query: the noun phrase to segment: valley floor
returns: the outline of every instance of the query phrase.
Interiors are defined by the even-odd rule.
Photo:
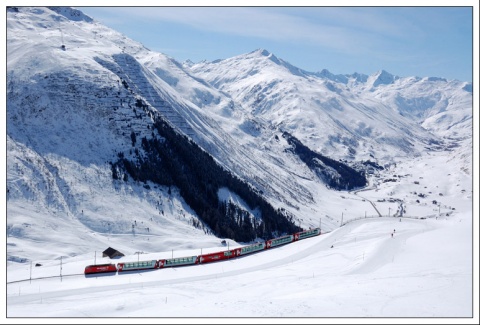
[[[7,280],[7,317],[140,317],[171,317],[175,318],[206,317],[255,317],[264,318],[331,317],[348,318],[355,317],[388,318],[411,317],[428,318],[447,317],[468,319],[473,316],[472,263],[472,247],[471,216],[458,215],[454,218],[426,219],[371,218],[351,222],[330,233],[233,260],[202,265],[86,278],[82,273],[85,266],[92,263],[91,259],[81,259],[63,264],[61,270],[59,262],[31,269],[29,265],[9,266]],[[169,257],[170,251],[141,256],[143,260]],[[198,254],[197,250],[176,252],[177,257]],[[138,256],[130,255],[120,260],[137,260]]]

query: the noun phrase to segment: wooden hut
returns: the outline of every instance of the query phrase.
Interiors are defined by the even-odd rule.
[[[113,248],[109,247],[104,251],[103,252],[103,257],[107,257],[112,258],[124,256],[124,254]]]

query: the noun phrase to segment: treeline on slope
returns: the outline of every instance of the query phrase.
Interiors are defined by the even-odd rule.
[[[286,131],[282,133],[282,137],[286,139],[291,148],[285,149],[295,154],[313,171],[331,188],[338,190],[349,190],[366,186],[367,184],[367,180],[364,171],[357,171],[345,164],[330,158],[324,156],[312,150],[300,142],[299,140]]]
[[[126,171],[133,180],[144,182],[150,181],[159,185],[176,186],[184,200],[209,227],[214,231],[216,236],[230,238],[242,242],[249,242],[258,237],[266,239],[276,237],[285,233],[293,233],[301,229],[292,222],[292,216],[285,214],[285,210],[275,209],[251,186],[220,166],[213,157],[188,138],[176,132],[170,125],[160,118],[153,124],[161,138],[155,137],[148,139],[143,137],[140,142],[146,156],[137,155],[137,160],[133,162],[120,153],[116,162],[112,163],[112,178],[128,180],[127,174],[121,171]],[[245,210],[219,200],[218,191],[222,186],[239,195],[251,208],[258,208],[261,213],[261,220],[252,222]],[[132,145],[137,141],[132,135]]]

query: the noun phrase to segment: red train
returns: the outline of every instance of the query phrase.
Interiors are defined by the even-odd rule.
[[[85,274],[100,273],[133,271],[155,269],[180,266],[193,265],[213,262],[225,260],[249,254],[283,245],[296,241],[322,234],[319,228],[316,228],[272,239],[246,246],[225,251],[192,256],[167,259],[154,260],[131,262],[123,262],[115,264],[108,264],[90,265],[85,268]]]
[[[96,265],[90,265],[85,267],[85,271],[84,272],[85,274],[102,273],[116,272],[117,270],[117,268],[115,264],[98,264]]]

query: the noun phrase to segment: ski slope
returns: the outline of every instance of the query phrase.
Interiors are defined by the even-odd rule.
[[[82,274],[85,266],[94,263],[109,263],[109,258],[81,256],[70,258],[68,263],[53,262],[39,267],[24,265],[10,266],[7,276],[7,317],[173,317],[177,318],[228,317],[472,317],[472,272],[471,221],[468,215],[459,214],[455,217],[421,219],[401,218],[368,218],[351,222],[332,232],[243,257],[221,262],[140,272],[131,272],[86,277]],[[129,255],[112,261],[119,262],[188,256],[227,249],[227,247],[212,247],[201,250],[188,250]],[[441,249],[444,254],[434,254]]]

